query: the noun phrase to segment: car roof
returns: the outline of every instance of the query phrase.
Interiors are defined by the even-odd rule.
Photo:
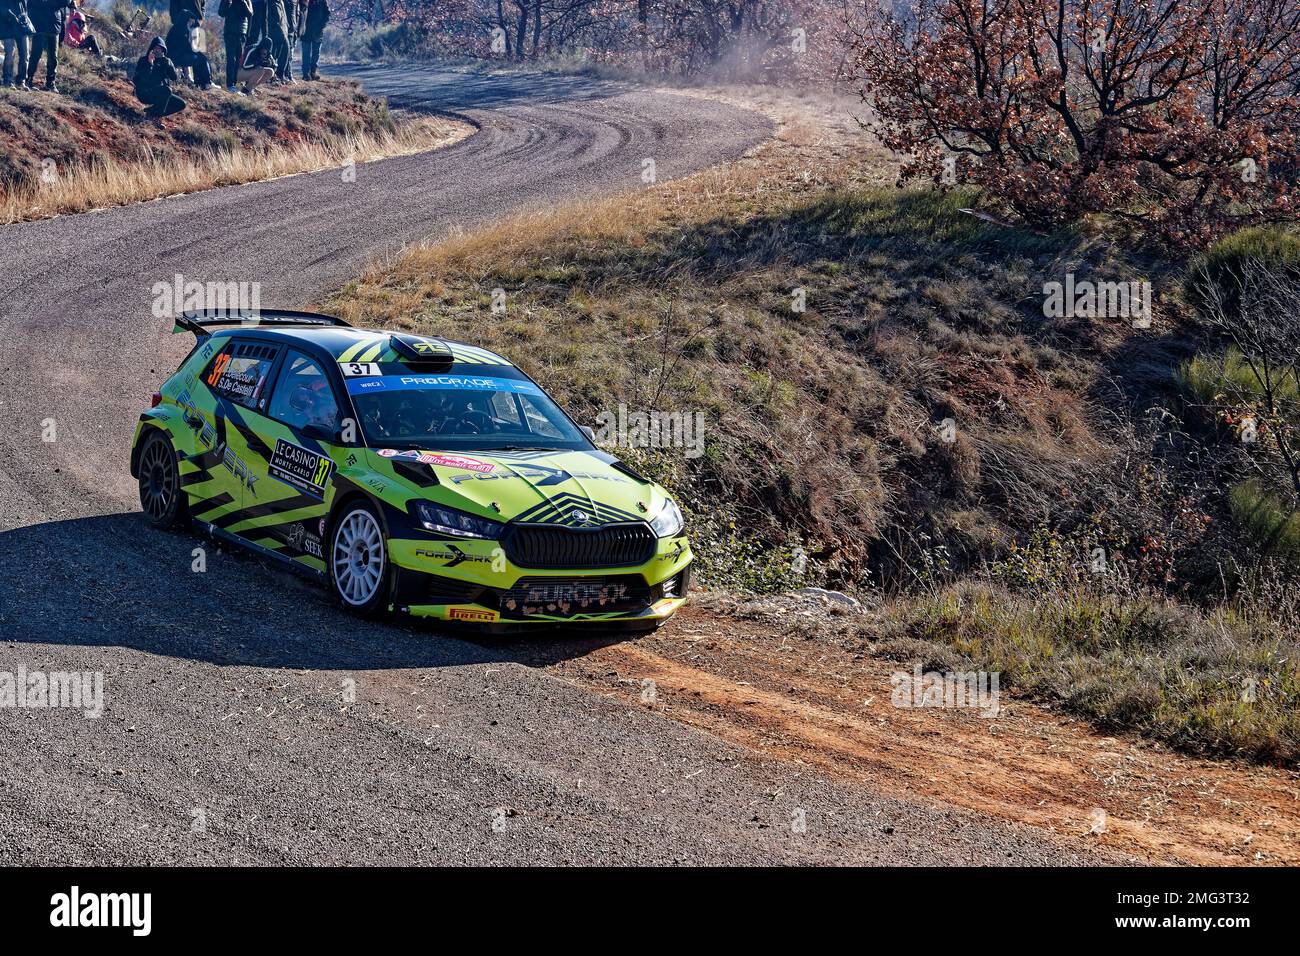
[[[317,351],[324,351],[340,362],[392,362],[406,360],[393,349],[392,340],[395,332],[339,326],[263,327],[237,328],[214,333],[214,339],[233,335],[254,332],[259,339],[285,342],[302,345]],[[514,367],[513,363],[498,354],[474,345],[435,337],[400,333],[404,339],[424,339],[441,343],[450,349],[456,363],[494,365]]]

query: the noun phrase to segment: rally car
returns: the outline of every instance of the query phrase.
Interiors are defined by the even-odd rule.
[[[173,331],[194,333],[196,345],[138,420],[129,462],[146,519],[161,528],[186,522],[328,583],[343,608],[365,617],[391,612],[503,628],[580,623],[651,630],[681,607],[688,590],[692,557],[680,509],[664,489],[594,444],[592,430],[578,426],[530,377],[502,356],[472,345],[419,335],[353,328],[338,318],[310,313],[261,310],[256,316],[185,312]]]

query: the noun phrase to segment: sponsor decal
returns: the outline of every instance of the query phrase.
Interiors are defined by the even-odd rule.
[[[282,439],[277,439],[275,448],[268,464],[268,472],[276,479],[317,497],[322,497],[334,469],[334,463],[330,458]]]
[[[381,449],[376,453],[385,458],[417,462],[425,464],[460,468],[485,474],[494,471],[495,465],[475,458],[451,454],[443,454],[410,450],[402,451],[391,449]]]
[[[495,473],[482,473],[451,476],[450,480],[455,484],[475,480],[493,480],[526,479],[539,486],[547,486],[561,484],[574,479],[595,480],[626,484],[631,484],[629,479],[613,474],[586,472],[577,472],[532,465],[516,465],[512,470]]]
[[[414,554],[418,557],[443,559],[447,568],[463,563],[478,563],[491,564],[495,559],[489,555],[482,555],[468,554],[454,545],[447,545],[445,550],[437,550],[417,549]]]
[[[574,604],[584,609],[594,605],[602,607],[628,600],[628,584],[595,579],[591,580],[563,581],[531,584],[522,588],[512,589],[505,597],[504,606],[511,611],[517,610],[526,615],[548,612],[570,613]]]
[[[498,622],[499,614],[494,611],[475,607],[453,606],[448,608],[447,615],[449,620],[456,620],[489,623]]]
[[[387,375],[379,378],[349,379],[347,385],[350,393],[375,390],[465,390],[499,392],[515,392],[541,395],[541,389],[529,380],[485,376],[447,375],[431,375],[407,376]]]
[[[308,531],[304,523],[298,523],[290,526],[285,536],[285,541],[291,548],[322,560],[324,559],[321,537]]]
[[[187,425],[198,433],[198,443],[211,451],[217,451],[220,455],[222,464],[251,494],[256,495],[254,484],[259,478],[253,475],[247,464],[230,450],[228,444],[222,442],[219,447],[215,428],[205,420],[187,392],[182,392],[177,399],[177,403],[181,406],[183,418]]]

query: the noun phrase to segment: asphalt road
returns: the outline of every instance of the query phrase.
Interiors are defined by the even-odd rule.
[[[886,799],[729,746],[654,713],[592,694],[540,669],[574,645],[537,639],[481,644],[406,623],[361,624],[331,607],[326,592],[188,534],[155,533],[140,519],[126,459],[135,416],[187,347],[151,309],[155,283],[173,280],[261,282],[263,306],[299,306],[341,285],[367,261],[409,242],[569,197],[639,188],[643,158],[655,158],[659,179],[681,176],[736,155],[770,134],[762,117],[710,102],[584,80],[377,68],[355,74],[397,105],[458,111],[481,130],[447,150],[361,166],[353,183],[332,171],[0,229],[0,671],[102,671],[106,708],[99,720],[66,710],[0,710],[0,863],[1043,863],[1098,861],[1079,846],[939,808]],[[191,569],[199,546],[206,547],[206,572]]]

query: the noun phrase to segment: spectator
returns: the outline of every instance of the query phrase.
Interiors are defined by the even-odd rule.
[[[253,46],[260,42],[261,38],[267,35],[267,0],[251,0],[252,15],[247,44]]]
[[[46,90],[57,94],[56,76],[58,60],[58,47],[64,31],[67,11],[73,0],[30,0],[29,13],[36,31],[28,66],[27,81],[29,86],[33,86],[42,55],[46,58]]]
[[[211,71],[209,61],[205,53],[195,49],[193,42],[195,32],[199,25],[199,19],[191,12],[182,11],[178,14],[184,18],[173,25],[166,38],[166,47],[175,66],[181,71],[192,70],[194,84],[205,91],[211,87]]]
[[[149,107],[147,115],[159,119],[179,112],[186,108],[186,103],[172,92],[171,84],[177,80],[178,75],[174,65],[167,55],[167,47],[161,37],[155,37],[151,42],[146,53],[137,63],[134,76],[134,85],[137,98]]]
[[[0,43],[4,52],[3,86],[7,88],[16,85],[20,89],[27,87],[28,54],[31,36],[36,32],[27,12],[26,0],[0,0]]]
[[[83,50],[98,58],[103,55],[95,36],[87,32],[88,16],[81,8],[80,0],[72,0],[72,7],[66,18],[63,36],[63,44],[68,47]]]
[[[232,93],[238,92],[236,85],[241,65],[241,58],[248,35],[250,22],[253,18],[253,9],[250,0],[220,0],[218,14],[224,19],[223,36],[226,58],[226,89]]]
[[[271,37],[263,36],[257,44],[249,48],[244,57],[237,77],[245,93],[250,93],[258,86],[268,81],[274,75]]]
[[[302,55],[302,75],[304,80],[319,80],[318,64],[324,30],[330,18],[331,13],[328,0],[308,0],[305,9],[304,24],[301,31]]]
[[[287,83],[293,82],[290,63],[291,55],[286,8],[286,0],[267,0],[266,9],[267,36],[270,38],[275,66],[275,77],[278,82]],[[294,0],[289,0],[290,6]]]
[[[169,0],[169,18],[172,25],[185,22],[189,19],[195,19],[201,23],[203,19],[202,6],[202,0]]]

